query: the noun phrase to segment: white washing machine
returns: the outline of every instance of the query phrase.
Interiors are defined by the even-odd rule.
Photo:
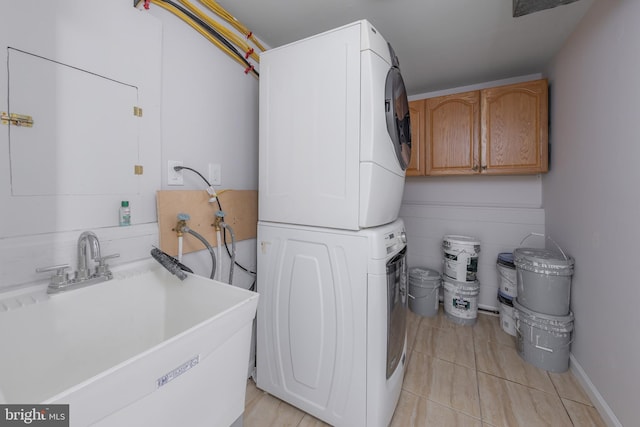
[[[258,275],[257,290],[260,295],[257,318],[257,386],[275,396],[334,426],[355,427],[385,427],[389,424],[400,395],[405,368],[406,348],[407,285],[406,240],[403,221],[399,219],[388,225],[357,231],[258,222]]]
[[[404,187],[405,170],[410,158],[411,136],[407,96],[396,56],[388,43],[370,23],[363,20],[309,38],[261,53],[259,123],[259,220],[266,221],[355,230],[389,223],[397,219]]]

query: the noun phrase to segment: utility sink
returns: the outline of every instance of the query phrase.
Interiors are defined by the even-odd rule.
[[[252,326],[259,294],[191,274],[182,282],[151,259],[114,270],[114,279],[100,284],[50,296],[4,298],[0,293],[0,403],[70,404],[70,426],[105,426],[142,425],[167,426],[229,426],[237,420],[243,413]],[[34,301],[28,305],[14,301]]]

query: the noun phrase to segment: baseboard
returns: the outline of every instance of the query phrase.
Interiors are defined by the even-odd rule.
[[[598,391],[572,353],[570,356],[570,367],[572,372],[585,391],[601,417],[608,427],[624,427],[617,418],[612,410]]]

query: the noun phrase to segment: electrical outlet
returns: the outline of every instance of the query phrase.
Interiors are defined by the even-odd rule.
[[[183,170],[175,171],[174,166],[183,166],[183,161],[176,161],[168,160],[167,181],[168,186],[180,186],[184,185],[183,182]]]
[[[221,184],[221,166],[222,165],[218,164],[209,163],[208,167],[209,173],[209,182],[210,182],[212,186],[220,186]]]

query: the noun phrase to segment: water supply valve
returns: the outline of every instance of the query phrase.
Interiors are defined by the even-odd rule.
[[[176,227],[172,230],[177,232],[177,237],[182,237],[184,232],[184,230],[187,226],[186,221],[190,220],[190,215],[185,213],[179,213],[177,216],[178,221]]]
[[[220,230],[221,225],[220,224],[224,222],[225,213],[221,210],[218,210],[215,215],[215,217],[213,226],[214,226],[216,230]]]

